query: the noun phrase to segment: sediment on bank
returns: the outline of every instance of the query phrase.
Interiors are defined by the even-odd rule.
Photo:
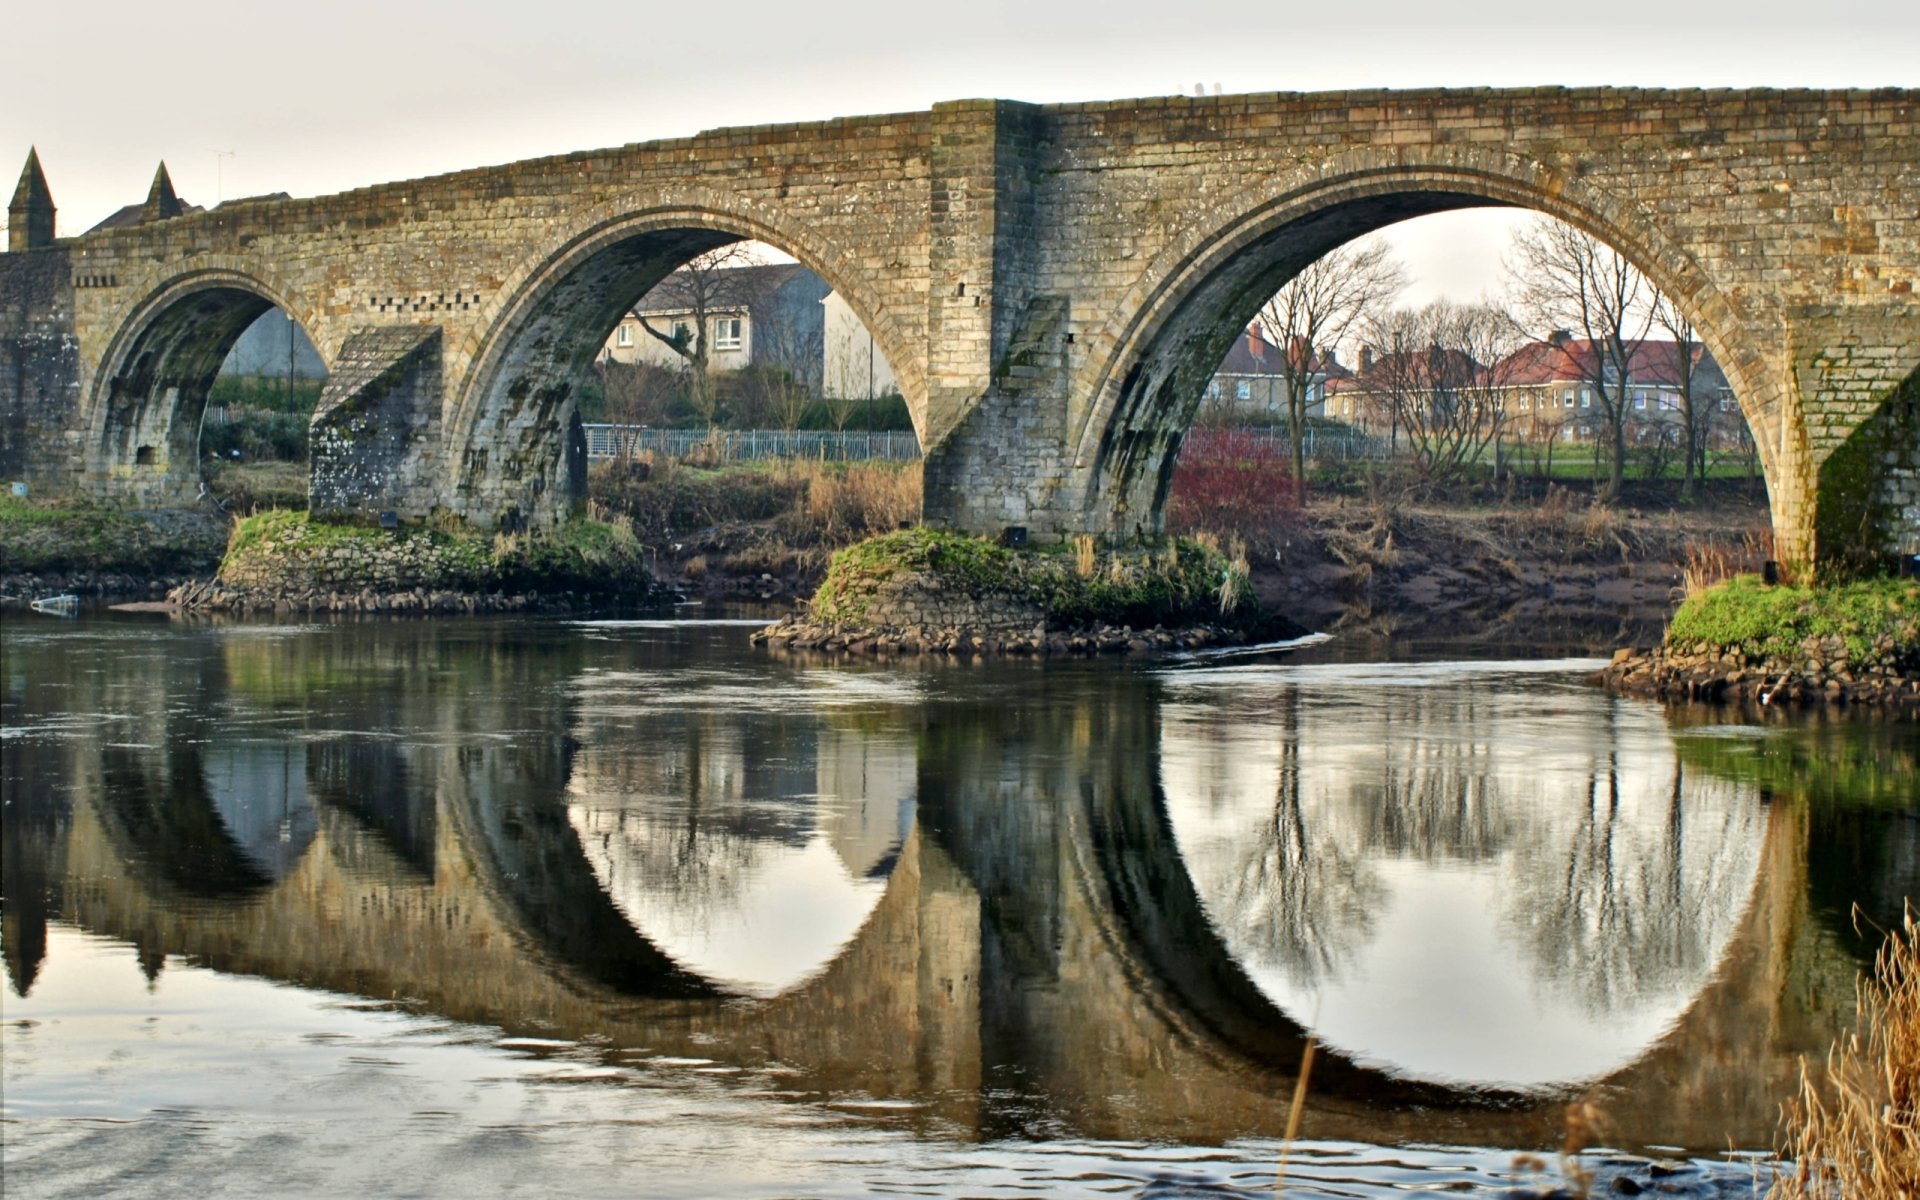
[[[654,579],[643,548],[624,524],[577,519],[543,535],[487,536],[459,529],[386,529],[311,521],[305,513],[281,510],[238,521],[215,578],[182,584],[167,599],[185,609],[251,612],[423,612],[573,611],[615,603],[641,605],[669,601],[674,594]]]
[[[1660,647],[1619,650],[1596,680],[1617,692],[1663,699],[1774,705],[1842,705],[1920,708],[1920,581],[1885,579],[1830,586],[1767,585],[1757,576],[1740,576],[1691,596],[1676,613]]]
[[[834,652],[1051,655],[1161,652],[1296,635],[1300,628],[1260,611],[1250,595],[1245,557],[1230,557],[1210,541],[1175,542],[1151,551],[1101,551],[1089,537],[1064,550],[1013,550],[983,538],[921,527],[872,538],[837,552],[805,612],[754,633],[754,642],[777,648]]]

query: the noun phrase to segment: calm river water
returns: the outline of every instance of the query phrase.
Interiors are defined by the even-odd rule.
[[[1867,951],[1849,909],[1885,923],[1920,889],[1920,730],[1909,724],[1801,718],[1757,726],[1610,697],[1584,685],[1586,658],[1375,663],[1338,640],[1281,654],[1170,663],[823,664],[752,651],[741,622],[404,621],[210,623],[105,614],[69,621],[8,616],[4,648],[4,1183],[6,1196],[767,1196],[1270,1193],[1308,1029],[1319,1039],[1287,1190],[1326,1197],[1501,1188],[1535,1178],[1514,1154],[1557,1146],[1568,1099],[1589,1096],[1611,1113],[1610,1144],[1745,1182],[1751,1163],[1700,1164],[1771,1144],[1780,1100],[1851,1015],[1853,981]]]

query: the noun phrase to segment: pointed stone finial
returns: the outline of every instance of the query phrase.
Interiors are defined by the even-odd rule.
[[[37,148],[31,148],[8,210],[8,249],[17,252],[51,244],[54,240],[55,210],[48,185],[37,156]]]
[[[185,209],[175,192],[163,160],[157,169],[142,211],[142,222],[148,222],[179,216]]]

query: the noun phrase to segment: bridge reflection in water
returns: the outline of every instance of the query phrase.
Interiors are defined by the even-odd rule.
[[[157,653],[127,657],[126,627],[92,625],[8,646],[31,670],[7,692],[6,961],[15,991],[29,992],[54,918],[139,946],[151,979],[174,954],[223,970],[374,996],[406,996],[449,1017],[542,1036],[792,1070],[800,1094],[914,1100],[925,1127],[989,1137],[1064,1129],[1083,1137],[1210,1142],[1280,1132],[1309,1023],[1329,1046],[1315,1070],[1309,1137],[1537,1145],[1570,1092],[1595,1088],[1615,1111],[1623,1143],[1766,1146],[1798,1055],[1821,1050],[1843,1005],[1812,997],[1809,979],[1850,980],[1853,963],[1809,908],[1807,809],[1687,767],[1659,711],[1582,689],[1567,676],[1493,669],[1252,668],[1228,671],[814,669],[750,658],[720,635],[479,624],[459,629],[379,624],[289,629],[175,628]]]

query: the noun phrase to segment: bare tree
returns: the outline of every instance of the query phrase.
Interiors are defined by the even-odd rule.
[[[1281,377],[1286,395],[1292,468],[1297,503],[1305,503],[1304,432],[1307,412],[1320,364],[1315,350],[1334,346],[1405,286],[1405,273],[1383,241],[1366,241],[1343,246],[1317,260],[1295,276],[1263,306],[1257,318],[1268,341],[1281,349]]]
[[[1695,339],[1695,331],[1690,319],[1672,299],[1656,290],[1652,306],[1653,318],[1672,338],[1672,368],[1679,397],[1683,436],[1683,475],[1681,499],[1690,500],[1704,479],[1707,426],[1712,414],[1712,399],[1701,395],[1699,382],[1702,348]]]
[[[1603,500],[1617,499],[1623,485],[1631,366],[1652,322],[1656,290],[1629,261],[1594,236],[1552,218],[1540,218],[1517,233],[1506,265],[1528,318],[1548,328],[1578,330],[1584,335],[1586,350],[1562,344],[1560,352],[1594,395],[1608,430],[1611,460]]]
[[[665,425],[667,417],[667,404],[678,383],[675,372],[648,362],[625,363],[608,357],[596,363],[606,405],[606,419],[617,424],[646,425]]]
[[[745,310],[757,299],[755,274],[740,269],[760,264],[757,242],[736,242],[698,255],[650,291],[638,307],[686,313],[685,320],[675,320],[670,328],[662,330],[638,313],[641,327],[683,359],[688,375],[688,395],[692,405],[710,428],[716,423],[718,397],[709,369],[714,318]]]
[[[862,396],[849,394],[854,390],[847,387],[825,388],[823,398],[829,419],[837,430],[844,431],[861,404],[866,404],[870,412],[873,399],[871,376]],[[829,333],[833,343],[831,350],[837,363],[842,364],[837,372],[844,379],[847,373],[845,365],[865,356],[860,353],[863,348],[871,348],[871,339],[862,328],[843,326]]]
[[[785,431],[795,431],[819,398],[823,357],[823,333],[820,327],[793,320],[790,314],[779,313],[770,308],[756,325],[753,385],[759,401]]]
[[[1437,483],[1455,480],[1497,446],[1509,422],[1506,389],[1513,353],[1524,340],[1517,324],[1506,312],[1488,304],[1463,305],[1441,299],[1417,310],[1396,310],[1371,320],[1368,326],[1376,357],[1364,380],[1378,402],[1388,407],[1395,425],[1407,431],[1411,450],[1426,482]]]

